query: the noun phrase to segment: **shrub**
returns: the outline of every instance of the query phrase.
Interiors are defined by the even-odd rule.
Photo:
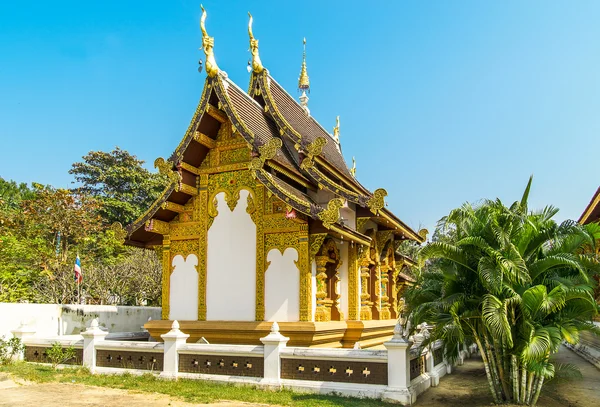
[[[16,355],[24,350],[24,346],[19,338],[14,337],[7,340],[3,337],[0,338],[0,365],[6,365],[12,363]]]

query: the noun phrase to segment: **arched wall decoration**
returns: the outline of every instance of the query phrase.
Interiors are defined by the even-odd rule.
[[[170,282],[169,309],[169,319],[186,320],[197,320],[198,316],[197,301],[198,301],[197,282],[198,276],[197,269],[198,259],[195,253],[191,253],[186,255],[178,254],[174,255],[171,264]],[[188,250],[188,244],[182,244],[181,248],[184,252]],[[193,309],[189,308],[193,305]]]
[[[294,322],[299,319],[300,307],[300,270],[298,266],[299,260],[299,255],[298,250],[292,247],[288,247],[282,253],[279,248],[274,248],[266,252],[267,256],[265,275],[265,320],[271,321],[288,322]],[[284,261],[287,260],[292,260],[293,264]],[[272,265],[272,261],[268,259],[273,259],[276,263]]]

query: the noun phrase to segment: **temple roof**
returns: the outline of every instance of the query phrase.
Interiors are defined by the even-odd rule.
[[[579,219],[578,222],[582,224],[585,224],[597,221],[600,219],[600,187],[599,187],[590,201],[582,214]]]
[[[299,104],[263,67],[258,56],[258,42],[249,31],[253,59],[249,93],[243,91],[218,68],[213,53],[214,39],[208,36],[204,24],[205,12],[201,21],[207,76],[201,98],[188,130],[168,161],[157,159],[155,166],[170,179],[170,183],[161,196],[141,217],[128,227],[128,243],[143,246],[161,244],[161,228],[168,231],[166,223],[183,211],[183,206],[198,193],[196,177],[206,171],[202,165],[211,149],[217,146],[217,132],[221,132],[224,126],[232,126],[224,131],[241,136],[250,152],[249,164],[242,162],[219,171],[249,170],[256,179],[287,205],[311,219],[312,231],[327,229],[330,234],[346,237],[355,242],[368,245],[371,238],[345,225],[338,212],[346,201],[356,204],[356,216],[373,220],[383,230],[389,230],[400,239],[411,239],[423,243],[424,237],[412,230],[385,208],[384,197],[388,194],[383,188],[371,192],[358,182],[345,162],[339,141],[321,126],[309,113],[307,107]],[[318,205],[309,194],[310,190],[315,193],[324,188],[335,196],[325,205]]]

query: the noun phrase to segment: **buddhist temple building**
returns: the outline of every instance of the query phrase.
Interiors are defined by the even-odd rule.
[[[206,29],[206,13],[203,9],[201,20],[206,78],[200,100],[187,131],[172,155],[155,161],[155,167],[169,178],[169,185],[153,205],[128,228],[127,244],[157,250],[162,261],[162,321],[149,321],[145,326],[155,339],[170,329],[172,321],[177,319],[192,343],[203,337],[211,343],[236,343],[257,344],[276,320],[291,346],[368,347],[380,344],[390,338],[398,315],[399,291],[412,280],[406,269],[413,263],[396,250],[403,240],[425,241],[425,231],[417,233],[386,208],[386,189],[367,190],[355,177],[355,167],[349,169],[342,154],[339,118],[330,133],[311,116],[308,106],[310,84],[305,54],[298,83],[299,101],[290,95],[271,75],[259,58],[258,40],[253,36],[251,15],[248,30],[252,57],[249,87],[244,91],[218,67],[214,53],[215,42]]]
[[[596,222],[600,219],[600,186],[596,191],[594,195],[582,214],[579,219],[578,222],[582,224],[586,224]]]

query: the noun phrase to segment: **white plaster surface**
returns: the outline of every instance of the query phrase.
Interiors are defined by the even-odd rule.
[[[295,248],[287,248],[282,255],[278,249],[272,249],[267,255],[267,261],[270,262],[265,274],[265,320],[275,322],[295,322],[299,321],[299,271],[295,262],[298,260],[298,254]]]
[[[23,322],[30,326],[35,328],[36,336],[49,336],[77,334],[85,330],[94,318],[98,318],[100,327],[107,329],[111,332],[142,332],[142,325],[147,322],[149,318],[157,320],[161,319],[161,307],[147,307],[129,306],[58,304],[10,303],[0,303],[0,336],[12,337],[10,331],[16,329]]]
[[[239,200],[234,210],[230,210],[226,203],[224,193],[216,194],[218,214],[208,232],[207,257],[207,320],[255,321],[256,283],[256,227],[250,216],[246,211],[249,191],[241,190]]]
[[[198,260],[197,256],[193,254],[189,254],[185,259],[180,254],[174,257],[172,263],[174,269],[170,276],[169,317],[170,320],[183,320],[194,321],[198,319],[198,273],[196,267],[198,264]]]

